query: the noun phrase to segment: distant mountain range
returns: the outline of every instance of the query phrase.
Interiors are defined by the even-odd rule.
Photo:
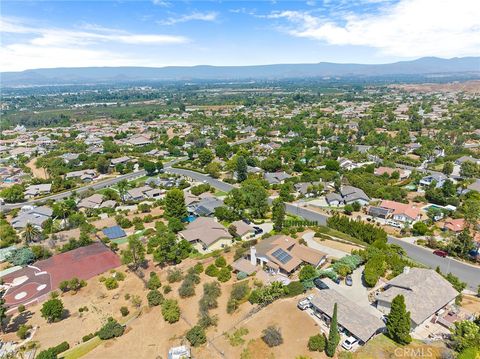
[[[283,64],[248,66],[205,66],[179,67],[175,66],[165,67],[98,67],[36,69],[17,72],[6,72],[0,73],[2,87],[13,86],[79,84],[117,83],[147,81],[183,81],[206,80],[247,80],[251,79],[266,80],[273,80],[301,78],[351,77],[422,76],[465,74],[475,77],[480,76],[480,57],[468,57],[445,59],[433,57],[426,57],[415,60],[398,62],[386,64],[346,64],[322,62],[314,64]]]

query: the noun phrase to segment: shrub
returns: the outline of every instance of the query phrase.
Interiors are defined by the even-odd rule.
[[[326,343],[326,339],[324,335],[318,334],[313,336],[312,335],[309,339],[308,344],[308,349],[311,351],[317,351],[322,352],[325,348]]]
[[[196,263],[193,268],[194,268],[195,273],[200,274],[203,272],[204,268],[202,264],[203,263]]]
[[[111,277],[110,277],[106,279],[105,280],[104,282],[106,289],[111,290],[118,288],[118,282],[115,278]]]
[[[232,335],[227,335],[229,342],[231,346],[237,346],[241,345],[245,343],[245,339],[243,339],[243,336],[247,335],[250,331],[246,328],[241,327],[234,331]]]
[[[120,310],[122,317],[126,317],[129,313],[129,309],[127,307],[123,306],[120,309]]]
[[[308,264],[304,265],[300,271],[299,275],[299,279],[302,281],[305,281],[313,279],[317,277],[318,275],[317,270],[311,265]]]
[[[69,343],[65,341],[54,347],[53,348],[53,349],[57,355],[64,352],[70,348]]]
[[[213,264],[211,264],[206,268],[205,273],[206,274],[211,277],[217,277],[217,276],[219,272],[218,268]]]
[[[25,311],[26,310],[25,305],[22,304],[18,306],[17,309],[19,313],[21,313]]]
[[[32,329],[32,326],[30,325],[21,324],[18,329],[16,333],[19,338],[23,340],[27,338],[30,330]]]
[[[217,277],[220,282],[226,282],[231,279],[231,272],[229,268],[225,267],[218,272],[218,276]]]
[[[238,272],[237,275],[237,280],[242,280],[247,278],[249,276],[244,272]]]
[[[189,341],[192,346],[197,347],[206,342],[206,336],[204,328],[198,325],[196,325],[189,330],[186,335],[187,340]]]
[[[59,282],[59,289],[63,292],[67,292],[69,289],[69,282],[66,280]]]
[[[248,295],[250,291],[250,286],[249,288],[248,282],[241,282],[243,283],[238,283],[234,285],[233,285],[230,297],[236,300],[245,300]]]
[[[184,280],[179,288],[178,292],[181,298],[185,298],[190,297],[195,295],[195,289],[194,282],[193,282],[190,280]]]
[[[263,330],[262,335],[262,339],[269,347],[273,347],[281,345],[283,343],[283,339],[279,328],[272,326],[270,326]]]
[[[301,294],[305,292],[305,288],[301,281],[292,281],[286,286],[287,294],[289,297],[293,297]]]
[[[163,288],[164,295],[165,294],[167,294],[172,291],[172,289],[170,285],[165,285]]]
[[[95,337],[96,335],[93,333],[89,333],[91,334],[88,334],[82,337],[82,342],[85,342]]]
[[[170,283],[178,282],[182,280],[183,278],[182,272],[178,269],[173,269],[175,270],[170,270],[168,271],[167,280]]]
[[[63,312],[64,308],[63,304],[61,300],[57,298],[55,298],[47,301],[43,303],[41,310],[42,317],[44,317],[48,322],[52,322],[61,319]]]
[[[99,339],[106,340],[123,335],[124,331],[124,327],[120,324],[114,319],[110,317],[111,318],[108,318],[107,322],[98,332]]]
[[[225,267],[227,263],[226,262],[225,258],[222,256],[218,257],[217,257],[215,261],[215,266],[220,267],[218,268]]]
[[[164,298],[162,294],[156,289],[155,290],[151,290],[147,295],[147,298],[149,306],[157,306],[162,304],[164,300]]]
[[[159,278],[157,274],[154,272],[150,272],[150,277],[147,284],[147,288],[151,290],[153,290],[157,289],[161,287],[161,283]]]
[[[180,309],[176,300],[170,299],[168,299],[163,302],[162,307],[162,315],[165,321],[166,321],[171,324],[176,322],[179,320],[180,316]]]

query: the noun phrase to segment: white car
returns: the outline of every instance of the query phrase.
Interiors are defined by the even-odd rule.
[[[388,225],[396,228],[400,228],[402,227],[401,224],[393,220],[387,220],[386,223]]]
[[[346,338],[342,344],[342,347],[347,350],[351,350],[353,347],[358,341],[355,337],[351,336],[347,338]]]
[[[297,303],[297,307],[301,310],[305,310],[311,307],[311,303],[309,298],[306,298],[301,300]]]

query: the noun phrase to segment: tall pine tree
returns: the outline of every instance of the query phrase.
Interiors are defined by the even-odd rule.
[[[337,314],[337,303],[335,303],[332,317],[329,330],[329,334],[326,348],[325,353],[326,351],[327,356],[332,357],[335,355],[335,352],[340,340],[340,337],[338,329]]]
[[[247,163],[244,157],[242,156],[238,156],[237,160],[236,165],[237,178],[238,182],[242,182],[246,180],[247,178]]]
[[[165,214],[167,217],[174,218],[181,220],[187,216],[188,214],[185,202],[184,194],[182,190],[178,189],[173,189],[168,191],[165,197]]]
[[[280,231],[284,228],[283,227],[285,216],[285,205],[283,201],[279,198],[278,198],[273,201],[272,211],[273,227],[274,231]]]
[[[389,314],[387,318],[387,322],[386,326],[387,330],[387,334],[391,339],[400,344],[409,344],[412,339],[410,335],[410,312],[407,312],[405,302],[404,295],[397,295],[393,300],[391,305],[391,309]]]

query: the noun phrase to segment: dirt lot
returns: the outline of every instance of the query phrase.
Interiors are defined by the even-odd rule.
[[[472,296],[466,295],[463,296],[462,305],[460,306],[466,310],[472,313],[477,315],[480,314],[480,298]]]
[[[318,326],[310,316],[303,312],[297,309],[296,304],[299,298],[290,298],[277,301],[235,326],[245,328],[250,332],[244,338],[246,342],[244,345],[236,346],[231,346],[227,338],[223,335],[215,338],[214,343],[220,350],[224,352],[226,358],[239,358],[242,351],[248,351],[251,358],[294,358],[300,355],[304,355],[313,358],[327,358],[323,353],[315,353],[309,352],[307,348],[308,338],[313,335],[318,334],[320,330]],[[263,330],[271,325],[276,326],[280,328],[285,343],[277,347],[270,348],[260,339]],[[235,330],[230,330],[230,334]]]
[[[37,168],[35,164],[37,159],[36,157],[35,157],[30,160],[30,161],[26,163],[26,166],[32,170],[32,175],[37,178],[43,179],[47,179],[49,178],[47,173],[46,172],[43,168]]]
[[[77,294],[65,293],[61,295],[61,299],[69,313],[66,318],[56,323],[49,324],[40,315],[41,304],[29,307],[25,312],[14,317],[7,329],[7,334],[1,338],[17,340],[15,332],[20,324],[24,323],[28,318],[28,324],[39,327],[34,339],[39,342],[42,348],[47,348],[58,344],[62,341],[68,341],[72,347],[75,343],[81,342],[83,336],[96,331],[109,316],[119,319],[120,315],[119,308],[126,305],[132,313],[135,309],[124,297],[126,293],[141,295],[145,304],[144,286],[142,281],[132,273],[127,273],[125,281],[119,282],[119,288],[109,291],[105,287],[103,283],[99,282],[99,275],[87,281],[87,286],[81,289]],[[87,312],[79,313],[78,309],[85,306],[89,308]],[[121,267],[117,270],[125,273],[125,268]],[[109,272],[103,275],[108,276]]]

